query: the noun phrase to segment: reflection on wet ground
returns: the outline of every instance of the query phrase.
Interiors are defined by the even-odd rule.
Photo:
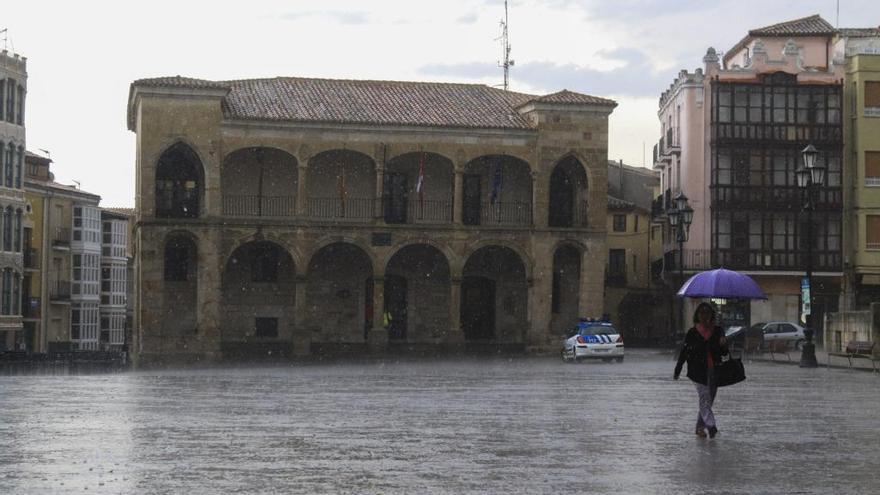
[[[688,380],[671,381],[673,363],[669,354],[635,350],[623,364],[588,363],[572,365],[550,358],[481,358],[316,364],[276,367],[126,373],[117,375],[0,377],[0,493],[202,493],[239,492],[356,493],[674,493],[876,493],[875,475],[880,469],[879,374],[845,370],[806,370],[790,365],[747,363],[748,382],[720,391],[716,407],[721,435],[713,441],[697,439],[692,433],[696,415],[696,394]]]

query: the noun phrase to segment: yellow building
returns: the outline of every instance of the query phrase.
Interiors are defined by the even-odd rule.
[[[866,30],[847,30],[841,34],[850,35],[847,45],[846,82],[844,91],[845,137],[845,165],[847,190],[852,193],[845,196],[845,207],[844,246],[847,257],[845,263],[847,282],[845,286],[847,307],[851,309],[867,309],[870,303],[880,301],[880,48],[880,30],[872,29],[873,36],[852,36]]]
[[[662,240],[659,226],[652,224],[652,200],[659,185],[659,174],[646,168],[629,166],[616,162],[609,162],[608,170],[607,245],[608,250],[606,276],[605,313],[622,333],[626,341],[642,345],[662,343],[668,334],[667,325],[669,314],[668,297],[664,297],[658,270],[652,272],[652,263],[659,260],[662,270]]]
[[[26,267],[23,293],[25,333],[28,337],[27,349],[37,352],[96,349],[99,338],[99,321],[101,249],[101,215],[98,205],[100,197],[72,186],[56,183],[49,169],[51,160],[28,152],[26,156],[25,195],[30,211],[24,222],[24,234]]]

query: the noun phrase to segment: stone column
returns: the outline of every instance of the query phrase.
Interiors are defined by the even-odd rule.
[[[463,168],[456,168],[454,171],[453,209],[453,223],[456,225],[462,225],[463,196]]]
[[[372,350],[383,350],[387,347],[388,341],[388,330],[384,325],[384,278],[376,276],[373,280],[374,284],[373,289],[373,326],[368,335],[368,347]]]
[[[198,280],[197,307],[198,351],[209,362],[220,358],[220,348],[221,340],[220,323],[222,319],[221,299],[222,295],[221,277],[222,271],[222,261],[220,255],[220,236],[218,231],[212,230],[199,237],[198,252],[199,263],[197,275]]]
[[[603,240],[590,242],[582,254],[581,263],[581,270],[579,282],[579,316],[586,317],[601,317],[604,312],[604,274],[607,257],[607,251]]]
[[[552,279],[552,266],[553,256],[544,252],[539,248],[535,253],[535,265],[531,277],[528,281],[528,295],[527,314],[529,330],[526,341],[527,346],[537,350],[544,350],[553,338],[553,332],[550,328],[551,314]]]
[[[383,163],[380,162],[376,164],[376,193],[375,191],[376,205],[375,216],[384,221],[384,204],[383,200],[384,188],[384,176],[385,168]]]
[[[465,339],[461,323],[461,293],[462,277],[453,277],[450,281],[450,298],[449,313],[450,327],[447,336],[447,343],[451,345],[458,345],[464,342]]]
[[[213,139],[208,141],[206,160],[202,165],[204,173],[204,182],[203,187],[204,193],[201,206],[200,217],[209,216],[214,217],[221,216],[223,212],[222,207],[221,172],[221,163],[219,162],[222,151],[218,143]]]
[[[293,338],[293,352],[295,356],[306,356],[310,354],[311,334],[310,321],[308,311],[306,290],[308,281],[305,275],[296,275],[295,280],[294,319]]]
[[[533,170],[531,174],[533,196],[532,197],[532,218],[534,227],[548,228],[549,204],[549,174],[541,174]]]
[[[299,164],[297,167],[297,182],[296,205],[296,215],[300,217],[306,217],[308,212],[307,209],[308,204],[307,191],[307,186],[308,168],[306,164]]]

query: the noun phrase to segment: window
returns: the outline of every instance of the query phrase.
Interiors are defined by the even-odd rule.
[[[15,99],[15,93],[16,81],[10,77],[7,81],[7,88],[6,113],[6,120],[11,123],[14,123]]]
[[[865,186],[880,186],[880,151],[865,151]]]
[[[10,142],[7,147],[5,161],[3,169],[4,179],[4,183],[6,187],[13,187],[13,171],[15,156],[15,146]]]
[[[626,232],[626,214],[615,214],[613,218],[613,232]]]
[[[640,215],[636,214],[634,216],[634,232],[638,232],[639,228],[639,216]]]
[[[274,338],[278,337],[278,319],[276,318],[257,317],[255,320],[255,337]]]
[[[201,163],[195,152],[186,145],[179,143],[162,154],[157,166],[155,204],[157,217],[174,218],[197,218],[199,214],[199,184],[201,173]]]
[[[880,215],[866,215],[866,249],[880,249]]]
[[[24,125],[24,107],[25,109],[24,100],[25,93],[23,85],[18,85],[17,90],[17,102],[16,123],[19,125]]]
[[[11,315],[11,304],[12,282],[12,270],[8,268],[3,270],[2,275],[2,294],[0,294],[2,298],[2,304],[0,304],[0,312],[4,315]]]
[[[180,237],[176,237],[169,240],[166,245],[164,255],[164,281],[181,282],[189,280],[190,260],[195,258],[195,247],[192,242],[188,239]]]
[[[22,178],[25,149],[21,145],[18,149],[18,155],[17,160],[15,166],[15,187],[19,189],[22,187]]]
[[[12,241],[13,213],[12,207],[8,206],[4,211],[3,216],[3,251],[12,251]]]
[[[609,252],[609,277],[612,278],[625,277],[626,273],[626,268],[625,249],[611,249]]]
[[[880,116],[880,81],[865,81],[865,100],[864,104],[865,108],[865,115],[871,115]]]
[[[5,79],[0,79],[0,120],[4,119],[3,118],[5,105],[4,107],[4,99],[6,82]]]
[[[21,245],[22,221],[22,209],[17,209],[15,214],[14,237],[14,252],[22,252]]]

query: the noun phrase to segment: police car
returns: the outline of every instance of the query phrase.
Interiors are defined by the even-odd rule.
[[[613,359],[621,363],[624,358],[624,346],[623,339],[610,322],[595,319],[581,318],[576,326],[567,332],[563,343],[562,356],[565,361],[575,362],[584,358],[596,358],[608,361]]]

